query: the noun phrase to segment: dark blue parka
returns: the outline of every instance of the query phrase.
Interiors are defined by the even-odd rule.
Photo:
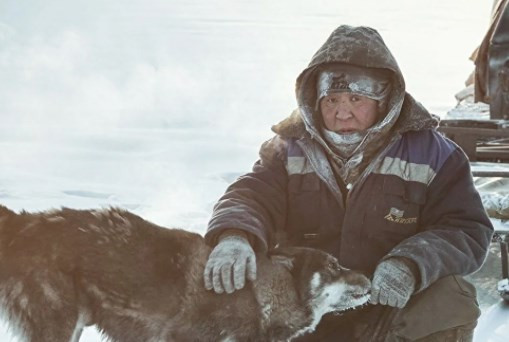
[[[231,185],[215,206],[205,238],[211,246],[225,229],[240,229],[255,237],[258,250],[267,250],[279,243],[320,248],[336,256],[343,266],[372,273],[380,260],[393,256],[409,258],[417,265],[420,280],[417,291],[422,290],[441,277],[452,274],[466,275],[478,269],[484,261],[493,230],[474,185],[467,158],[459,147],[435,131],[437,121],[405,91],[403,78],[395,60],[376,31],[371,28],[342,26],[335,30],[297,80],[296,90],[299,107],[290,117],[273,127],[276,136],[262,145],[259,158],[251,172],[241,177]],[[366,67],[385,68],[393,73],[392,90],[387,106],[387,112],[368,132],[359,149],[358,163],[351,164],[347,161],[333,161],[333,154],[319,133],[320,120],[316,112],[316,72],[329,63],[348,63]],[[349,177],[341,178],[333,171],[332,162],[344,163],[341,167],[349,167]]]

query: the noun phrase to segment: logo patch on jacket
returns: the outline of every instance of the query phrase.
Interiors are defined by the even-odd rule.
[[[404,211],[393,207],[390,210],[389,214],[387,214],[384,218],[389,221],[392,222],[403,224],[408,224],[417,223],[417,217],[404,218]]]

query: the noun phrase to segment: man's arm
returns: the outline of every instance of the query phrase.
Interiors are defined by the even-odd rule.
[[[244,287],[246,278],[250,280],[256,280],[256,259],[253,248],[263,251],[267,251],[269,247],[275,244],[274,237],[276,229],[281,229],[285,226],[286,212],[286,205],[287,174],[285,166],[286,150],[286,143],[277,136],[262,145],[260,152],[260,160],[256,162],[251,173],[244,175],[231,185],[215,206],[205,238],[208,245],[215,246],[208,259],[204,272],[205,287],[218,293],[231,293]]]
[[[461,150],[456,149],[448,158],[436,175],[428,189],[426,203],[422,209],[420,219],[421,232],[405,240],[395,247],[383,260],[393,257],[404,257],[416,263],[419,273],[419,282],[416,288],[417,292],[423,290],[439,278],[452,274],[465,275],[473,272],[480,268],[485,259],[487,251],[493,232],[493,228],[487,216],[479,195],[474,186],[468,160]]]
[[[216,204],[205,236],[206,242],[213,247],[217,242],[218,237],[227,229],[236,229],[245,232],[249,237],[255,249],[265,251],[274,244],[273,237],[276,229],[280,229],[285,226],[287,203],[287,172],[285,167],[286,149],[286,141],[277,136],[261,145],[260,158],[253,167],[252,172],[242,176],[227,188],[225,193]]]

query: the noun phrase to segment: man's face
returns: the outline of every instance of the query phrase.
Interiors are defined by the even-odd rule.
[[[373,125],[378,120],[378,101],[352,93],[343,92],[333,93],[322,98],[320,102],[320,107],[324,124],[327,129],[341,134],[345,134],[357,132],[365,130]]]

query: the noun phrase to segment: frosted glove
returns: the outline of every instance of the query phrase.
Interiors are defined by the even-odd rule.
[[[387,305],[393,307],[402,308],[404,307],[415,290],[416,280],[414,275],[409,266],[398,258],[389,258],[378,265],[374,273],[372,282],[371,295],[369,302],[372,304],[376,304]]]
[[[244,287],[246,278],[252,281],[256,279],[256,261],[255,254],[247,238],[241,235],[234,234],[222,237],[209,256],[204,272],[205,289],[212,290],[219,294],[224,292],[231,293]]]

